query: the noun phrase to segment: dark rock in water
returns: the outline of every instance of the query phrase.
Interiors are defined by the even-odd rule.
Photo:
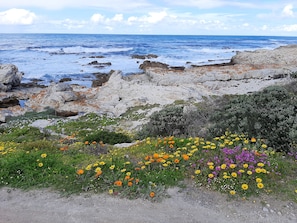
[[[107,62],[103,63],[97,61],[93,61],[87,64],[89,65],[93,65],[106,66],[110,66],[113,64],[111,62]]]
[[[61,78],[59,82],[61,83],[64,82],[68,82],[73,80],[70,78],[63,78],[62,79]]]
[[[55,113],[57,116],[66,117],[74,116],[78,115],[78,112],[70,111],[56,110]]]
[[[143,62],[139,67],[140,69],[145,70],[149,68],[159,68],[168,69],[168,67],[169,65],[164,63],[152,61],[150,61],[147,60]]]
[[[96,78],[96,80],[93,80],[92,83],[92,87],[96,87],[101,86],[108,81],[111,75],[111,71],[110,73],[97,73],[95,74]]]

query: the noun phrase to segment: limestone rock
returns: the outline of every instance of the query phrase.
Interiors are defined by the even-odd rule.
[[[20,85],[23,74],[24,73],[19,72],[17,67],[15,65],[9,64],[0,64],[0,91],[7,91],[15,87]]]
[[[238,64],[246,64],[261,65],[266,64],[274,65],[272,64],[285,65],[296,65],[297,63],[297,45],[286,45],[288,46],[283,46],[275,49],[273,50],[263,49],[254,51],[242,52],[237,52],[237,53],[231,60],[233,63]]]

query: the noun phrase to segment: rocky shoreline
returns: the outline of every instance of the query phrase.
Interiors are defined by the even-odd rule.
[[[144,73],[125,76],[123,76],[121,71],[111,71],[110,74],[102,75],[98,75],[97,82],[93,87],[89,88],[77,85],[72,85],[66,82],[52,83],[48,86],[42,86],[35,82],[28,84],[22,83],[22,73],[18,71],[17,67],[13,65],[0,65],[0,122],[5,122],[8,116],[15,116],[23,114],[28,111],[42,111],[47,108],[52,108],[62,116],[70,116],[82,113],[88,113],[93,112],[101,114],[107,114],[114,117],[118,117],[132,107],[150,105],[157,105],[161,107],[179,101],[194,102],[199,102],[208,97],[213,95],[236,94],[245,94],[257,91],[271,85],[282,84],[286,84],[296,80],[297,72],[297,45],[288,45],[271,50],[260,50],[248,52],[237,52],[235,56],[231,58],[230,62],[225,64],[183,67],[174,67],[158,62],[152,62],[146,59],[140,66]]]

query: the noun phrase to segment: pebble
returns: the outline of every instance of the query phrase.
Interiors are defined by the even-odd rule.
[[[265,207],[263,207],[263,211],[265,212],[269,212],[269,209]]]

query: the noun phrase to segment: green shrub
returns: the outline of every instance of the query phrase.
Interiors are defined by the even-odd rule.
[[[249,137],[256,137],[266,139],[270,146],[274,147],[276,150],[288,152],[291,144],[297,139],[297,111],[296,107],[297,101],[295,95],[293,94],[284,87],[278,86],[272,86],[274,87],[269,87],[260,92],[249,95],[244,95],[236,96],[232,98],[212,115],[210,119],[212,126],[210,130],[213,136],[221,135],[227,130],[239,133],[245,132]]]
[[[92,142],[94,141],[98,142],[103,141],[101,142],[109,144],[113,145],[118,143],[122,143],[131,142],[131,141],[130,137],[122,133],[118,133],[106,131],[97,131],[87,135],[84,139],[84,141]]]
[[[152,114],[148,123],[144,125],[140,132],[139,130],[138,137],[141,138],[151,137],[158,136],[178,136],[182,137],[195,136],[200,136],[205,137],[207,134],[207,128],[209,117],[215,108],[213,100],[207,99],[204,101],[194,105],[188,104],[178,105],[176,104],[168,106],[163,109]]]
[[[150,118],[149,122],[145,125],[143,126],[142,130],[138,133],[138,137],[143,138],[150,136],[152,137],[157,136],[165,136],[176,135],[175,132],[177,132],[181,134],[185,132],[185,124],[186,126],[185,120],[183,116],[183,106],[168,106],[161,110],[153,113],[150,117]]]

